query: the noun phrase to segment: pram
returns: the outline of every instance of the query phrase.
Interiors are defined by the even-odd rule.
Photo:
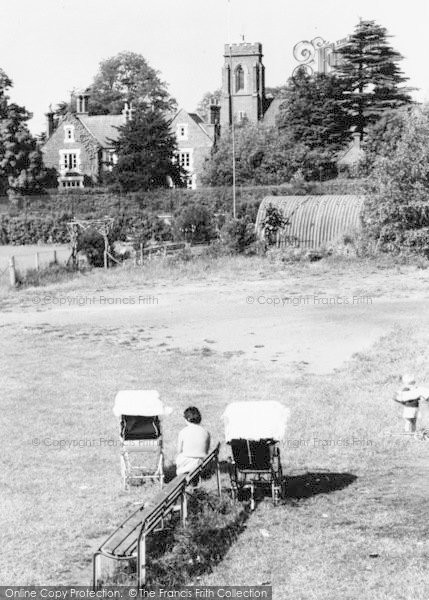
[[[249,401],[232,403],[227,406],[223,415],[226,442],[231,446],[232,458],[230,469],[230,477],[233,496],[237,498],[243,489],[250,489],[250,497],[251,511],[255,506],[255,488],[271,487],[272,500],[275,505],[283,494],[284,487],[279,442],[284,438],[287,420],[289,416],[289,410],[276,401]]]
[[[128,489],[129,484],[148,481],[158,481],[162,488],[164,481],[164,465],[163,444],[161,424],[161,416],[172,413],[170,409],[163,404],[156,390],[122,390],[117,393],[115,400],[113,411],[115,415],[120,418],[121,459],[121,472],[124,489]]]

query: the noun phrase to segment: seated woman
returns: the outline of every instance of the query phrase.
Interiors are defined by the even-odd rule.
[[[194,470],[200,462],[208,454],[210,445],[210,435],[206,429],[200,425],[201,421],[201,415],[199,410],[195,407],[189,407],[184,412],[184,417],[187,422],[187,426],[180,431],[178,438],[178,454],[176,458],[176,471],[178,475],[188,473]]]

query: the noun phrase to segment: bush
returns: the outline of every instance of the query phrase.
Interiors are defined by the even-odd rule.
[[[87,258],[89,265],[96,267],[104,267],[104,248],[105,250],[104,238],[97,232],[89,230],[80,235],[78,241],[78,252],[82,252]]]
[[[266,241],[270,246],[276,243],[279,234],[289,223],[288,219],[285,218],[281,210],[271,204],[269,204],[266,209],[265,216],[261,224],[264,232],[264,236]]]
[[[0,240],[2,244],[23,245],[36,244],[40,242],[45,243],[67,243],[69,240],[66,223],[70,219],[70,215],[62,213],[56,217],[48,216],[41,216],[27,215],[16,216],[2,215],[0,218]]]
[[[365,201],[362,219],[365,233],[370,241],[374,242],[379,250],[399,254],[404,250],[429,257],[429,206],[427,200],[429,193],[429,114],[420,109],[415,109],[413,113],[407,117],[407,123],[397,144],[388,157],[384,155],[376,160],[367,185],[368,194]]]
[[[225,222],[221,230],[220,235],[221,244],[226,252],[235,254],[244,253],[255,253],[255,245],[256,239],[255,226],[247,216],[243,218],[235,219],[231,218]]]
[[[208,243],[217,236],[214,220],[214,215],[204,206],[193,204],[183,209],[174,220],[173,225],[176,239],[183,240],[193,243]]]

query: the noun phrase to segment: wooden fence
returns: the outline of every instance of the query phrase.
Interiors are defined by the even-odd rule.
[[[66,264],[70,256],[70,250],[62,248],[54,248],[51,250],[42,250],[21,254],[21,253],[0,257],[4,260],[0,260],[0,280],[7,280],[11,287],[16,287],[19,278],[18,274],[24,273],[32,268],[37,271],[52,264]]]

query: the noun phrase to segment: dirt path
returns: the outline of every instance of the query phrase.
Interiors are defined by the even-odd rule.
[[[425,296],[394,299],[367,295],[335,295],[325,292],[291,294],[283,292],[280,281],[244,282],[227,287],[222,283],[174,286],[165,286],[136,293],[125,290],[109,290],[88,294],[72,292],[51,294],[43,292],[27,298],[28,304],[21,306],[14,305],[2,315],[2,324],[11,326],[40,327],[62,335],[67,331],[69,335],[109,340],[118,343],[159,352],[169,351],[179,348],[188,351],[218,352],[230,355],[237,359],[244,358],[283,368],[292,375],[305,372],[322,373],[330,371],[351,357],[353,353],[366,350],[381,336],[387,333],[397,324],[427,323],[429,318]]]

